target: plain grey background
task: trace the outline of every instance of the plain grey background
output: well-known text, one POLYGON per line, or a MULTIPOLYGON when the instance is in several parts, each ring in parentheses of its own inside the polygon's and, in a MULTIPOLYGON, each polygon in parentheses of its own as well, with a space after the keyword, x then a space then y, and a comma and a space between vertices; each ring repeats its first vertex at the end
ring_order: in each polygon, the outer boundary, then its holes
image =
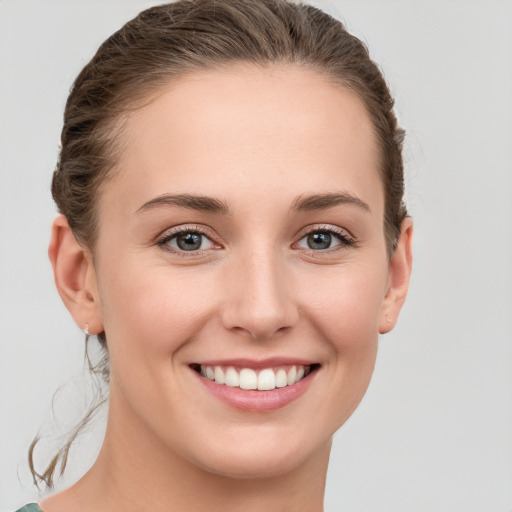
MULTIPOLYGON (((362 405, 336 435, 327 486, 326 508, 332 512, 512 512, 512 134, 512 0, 334 0, 316 3, 345 21, 349 29, 367 42, 373 57, 382 67, 396 98, 399 117, 408 134, 406 149, 408 204, 415 221, 415 260, 410 295, 396 331, 382 337, 375 375, 362 405)), ((8 511, 36 498, 26 464, 26 450, 37 431, 65 433, 67 417, 76 418, 83 409, 83 336, 66 313, 55 290, 46 251, 55 210, 48 187, 57 157, 63 107, 72 80, 104 39, 143 8, 159 3, 147 0, 0 0, 0 510, 8 511), (57 420, 52 419, 52 394, 64 384, 54 404, 57 420)), ((69 476, 61 485, 70 484, 88 466, 100 445, 101 421, 73 452, 69 476)))

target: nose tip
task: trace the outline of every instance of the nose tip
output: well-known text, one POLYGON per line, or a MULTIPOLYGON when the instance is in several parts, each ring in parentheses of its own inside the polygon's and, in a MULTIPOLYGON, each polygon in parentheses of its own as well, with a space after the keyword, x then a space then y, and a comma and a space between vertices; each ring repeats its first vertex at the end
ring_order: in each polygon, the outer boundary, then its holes
POLYGON ((271 338, 288 330, 296 323, 295 315, 291 312, 290 308, 285 308, 277 306, 273 308, 268 307, 263 311, 256 308, 248 308, 243 311, 244 306, 238 308, 235 314, 225 316, 224 323, 229 330, 245 333, 255 340, 263 340, 271 338))
POLYGON ((222 312, 222 322, 226 329, 243 333, 255 340, 264 340, 285 332, 292 328, 298 321, 299 317, 298 310, 289 286, 285 273, 274 265, 260 263, 251 265, 247 264, 243 266, 240 274, 231 276, 229 291, 222 312))

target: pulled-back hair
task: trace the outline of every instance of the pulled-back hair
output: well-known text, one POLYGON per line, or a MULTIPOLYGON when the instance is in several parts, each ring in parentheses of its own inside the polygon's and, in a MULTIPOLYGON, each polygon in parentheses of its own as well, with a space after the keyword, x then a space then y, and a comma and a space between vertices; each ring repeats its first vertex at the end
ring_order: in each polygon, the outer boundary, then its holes
MULTIPOLYGON (((97 206, 98 190, 113 172, 123 148, 118 138, 124 116, 139 107, 171 81, 189 72, 245 63, 266 66, 274 64, 296 65, 314 70, 356 94, 365 106, 373 125, 380 154, 380 174, 385 192, 384 233, 389 256, 393 252, 406 211, 403 201, 404 187, 402 152, 403 132, 398 126, 393 109, 394 102, 379 68, 370 58, 367 48, 359 39, 347 32, 343 24, 315 7, 286 0, 180 0, 145 10, 106 40, 75 80, 65 108, 59 161, 53 176, 52 194, 60 212, 65 215, 77 241, 93 253, 97 236, 97 206)), ((43 474, 38 474, 31 463, 32 475, 50 485, 59 457, 64 468, 73 436, 43 474)), ((104 332, 97 336, 106 350, 106 338, 104 332)))

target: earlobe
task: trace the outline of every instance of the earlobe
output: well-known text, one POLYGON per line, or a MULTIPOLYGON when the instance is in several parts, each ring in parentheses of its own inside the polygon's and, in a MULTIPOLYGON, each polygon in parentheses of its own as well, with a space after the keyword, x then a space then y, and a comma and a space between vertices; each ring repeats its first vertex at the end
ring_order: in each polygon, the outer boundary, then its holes
POLYGON ((77 324, 83 330, 87 324, 90 333, 95 333, 103 330, 95 270, 90 253, 81 247, 76 240, 73 234, 65 216, 60 215, 54 220, 48 253, 53 268, 55 283, 60 296, 69 311, 77 324))
POLYGON ((402 223, 400 236, 396 247, 389 264, 389 285, 383 303, 379 325, 379 330, 380 334, 384 334, 392 330, 396 324, 401 309, 405 301, 408 289, 412 267, 412 252, 413 222, 410 217, 406 217, 402 223))

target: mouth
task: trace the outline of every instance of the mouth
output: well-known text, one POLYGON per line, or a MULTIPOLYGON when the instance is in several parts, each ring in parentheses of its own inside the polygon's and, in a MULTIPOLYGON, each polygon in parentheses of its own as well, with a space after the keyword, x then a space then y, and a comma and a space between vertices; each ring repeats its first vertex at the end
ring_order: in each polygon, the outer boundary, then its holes
POLYGON ((219 365, 194 363, 189 366, 203 378, 213 382, 219 385, 248 391, 252 390, 261 391, 270 391, 284 388, 293 387, 310 375, 318 370, 321 365, 317 363, 311 364, 304 364, 270 365, 267 367, 257 367, 241 365, 219 365))

